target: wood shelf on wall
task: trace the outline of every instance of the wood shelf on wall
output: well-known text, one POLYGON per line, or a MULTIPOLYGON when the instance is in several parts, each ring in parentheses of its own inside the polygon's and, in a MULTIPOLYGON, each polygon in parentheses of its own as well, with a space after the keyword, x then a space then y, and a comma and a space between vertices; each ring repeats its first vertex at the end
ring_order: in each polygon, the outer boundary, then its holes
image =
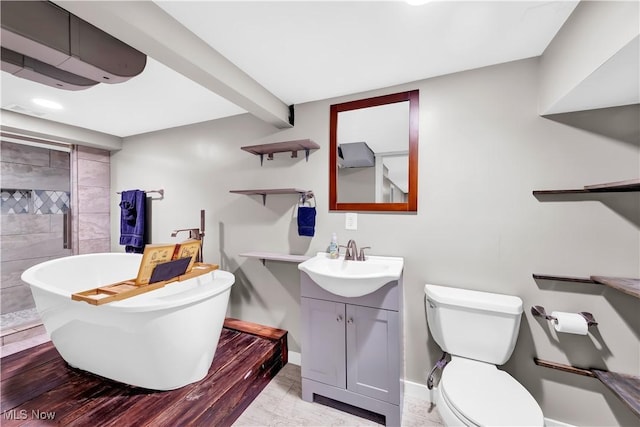
POLYGON ((297 151, 304 151, 306 160, 308 161, 310 150, 321 148, 318 144, 308 139, 303 139, 301 140, 297 140, 274 143, 261 144, 241 147, 241 149, 250 153, 260 156, 261 166, 263 163, 265 153, 268 160, 273 160, 273 153, 287 152, 291 152, 291 158, 297 158, 297 151))
POLYGON ((288 262, 295 263, 300 263, 306 261, 311 257, 304 255, 299 255, 280 253, 257 251, 251 251, 249 252, 242 253, 238 255, 242 257, 261 259, 263 266, 267 260, 274 261, 288 262))
POLYGON ((305 194, 310 193, 310 191, 301 189, 293 188, 278 188, 276 189, 258 189, 236 190, 230 190, 230 193, 240 194, 247 195, 261 195, 263 199, 263 205, 266 204, 266 199, 267 195, 288 194, 297 194, 301 195, 305 194))
POLYGON ((591 276, 587 278, 580 277, 560 276, 549 275, 533 274, 533 279, 561 281, 580 283, 587 283, 603 285, 610 287, 631 296, 638 298, 640 298, 640 279, 603 276, 591 276))
POLYGON ((571 373, 596 378, 600 381, 616 395, 636 416, 640 417, 640 377, 630 375, 596 369, 585 369, 534 358, 536 365, 571 373))
POLYGON ((640 191, 640 179, 631 179, 629 180, 584 186, 583 188, 579 189, 544 190, 534 190, 532 194, 537 195, 564 194, 591 193, 616 192, 629 192, 640 191))

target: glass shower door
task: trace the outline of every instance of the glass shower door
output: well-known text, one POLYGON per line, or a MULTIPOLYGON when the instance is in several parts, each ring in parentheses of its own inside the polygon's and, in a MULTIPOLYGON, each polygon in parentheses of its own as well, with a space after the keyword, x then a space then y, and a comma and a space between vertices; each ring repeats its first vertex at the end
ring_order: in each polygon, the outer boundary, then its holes
POLYGON ((72 254, 70 213, 71 209, 71 182, 70 147, 24 144, 3 138, 0 144, 0 157, 2 172, 0 180, 1 218, 0 241, 1 271, 0 277, 1 289, 1 327, 3 337, 10 333, 22 331, 40 322, 29 286, 20 280, 22 272, 33 265, 52 259, 72 254))

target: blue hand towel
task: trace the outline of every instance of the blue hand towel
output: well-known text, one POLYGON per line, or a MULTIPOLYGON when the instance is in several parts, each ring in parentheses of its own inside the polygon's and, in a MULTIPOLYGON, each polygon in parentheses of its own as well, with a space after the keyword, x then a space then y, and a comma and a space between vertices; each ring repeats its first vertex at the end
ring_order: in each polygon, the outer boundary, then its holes
POLYGON ((127 191, 123 191, 121 195, 121 214, 120 229, 121 233, 120 238, 120 244, 125 245, 125 251, 129 253, 143 253, 145 244, 144 238, 145 230, 145 215, 146 193, 140 190, 131 190, 127 191))
POLYGON ((316 207, 299 206, 297 219, 298 225, 298 234, 301 236, 307 236, 311 237, 314 236, 315 230, 316 207))

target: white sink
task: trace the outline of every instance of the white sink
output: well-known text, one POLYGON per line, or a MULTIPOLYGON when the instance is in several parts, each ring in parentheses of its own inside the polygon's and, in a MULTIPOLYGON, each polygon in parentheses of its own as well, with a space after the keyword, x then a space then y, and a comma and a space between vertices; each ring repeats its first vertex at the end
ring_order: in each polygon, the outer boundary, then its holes
POLYGON ((344 255, 337 259, 330 259, 327 253, 320 252, 314 257, 300 264, 298 268, 308 274, 312 280, 325 290, 339 296, 348 297, 358 297, 372 293, 391 281, 398 280, 402 273, 404 262, 402 257, 367 256, 365 261, 344 260, 344 255))

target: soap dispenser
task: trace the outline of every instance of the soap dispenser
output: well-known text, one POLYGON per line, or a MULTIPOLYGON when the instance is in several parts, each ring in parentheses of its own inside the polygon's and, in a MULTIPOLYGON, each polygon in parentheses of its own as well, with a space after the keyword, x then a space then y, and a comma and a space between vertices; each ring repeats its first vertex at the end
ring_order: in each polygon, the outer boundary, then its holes
POLYGON ((329 258, 333 259, 337 259, 339 256, 337 237, 335 231, 332 235, 331 241, 329 247, 329 258))

